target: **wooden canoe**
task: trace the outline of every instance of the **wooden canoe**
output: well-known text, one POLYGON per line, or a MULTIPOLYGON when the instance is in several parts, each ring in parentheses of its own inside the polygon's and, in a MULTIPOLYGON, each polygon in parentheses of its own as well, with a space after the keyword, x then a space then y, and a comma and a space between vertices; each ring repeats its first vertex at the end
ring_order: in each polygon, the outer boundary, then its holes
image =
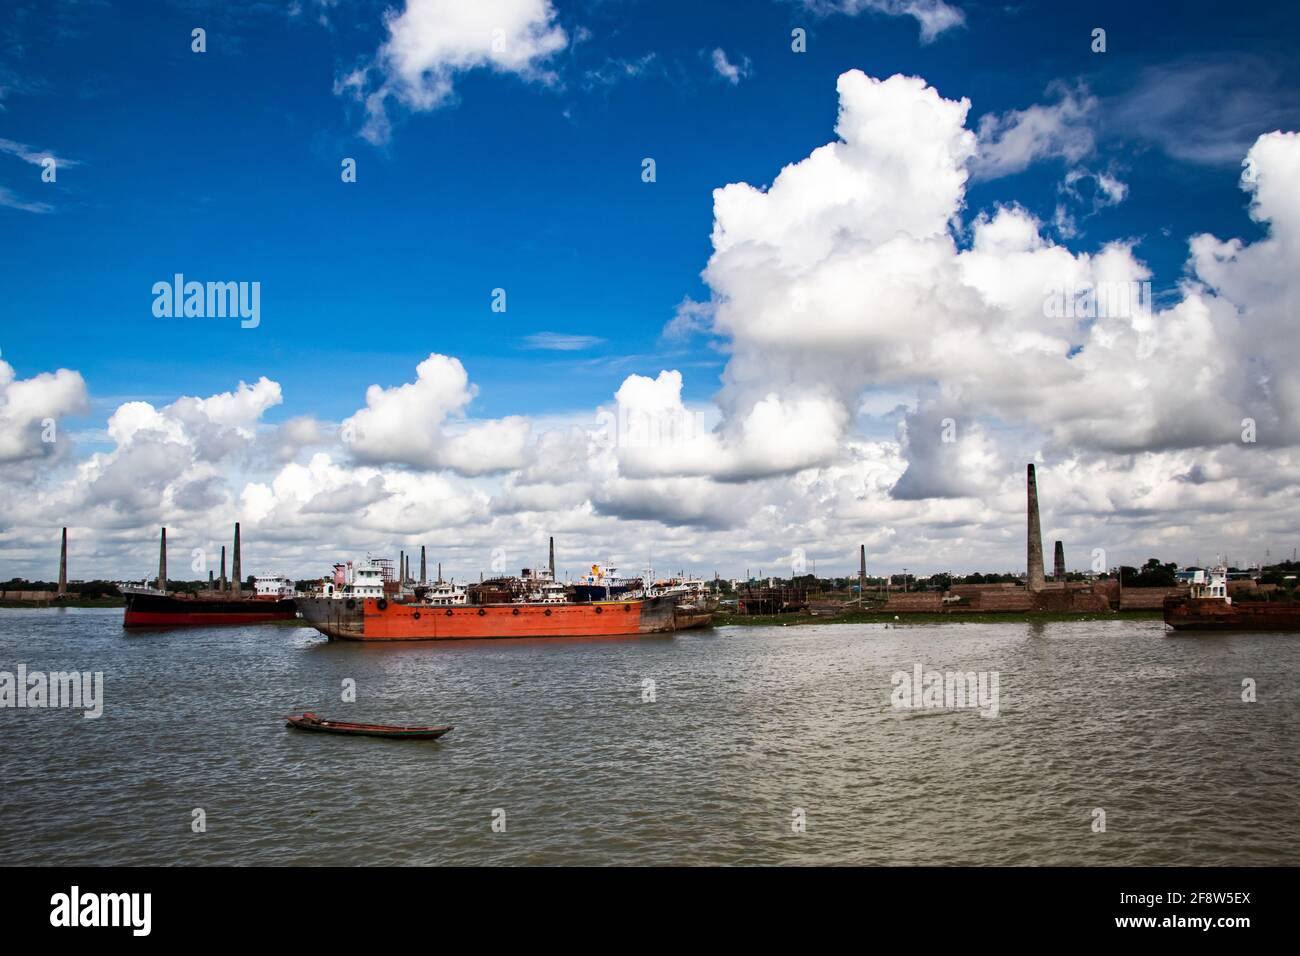
POLYGON ((451 725, 438 727, 368 724, 343 722, 326 720, 311 712, 307 712, 299 716, 289 716, 285 718, 289 727, 310 731, 400 739, 425 740, 437 739, 454 729, 451 725))

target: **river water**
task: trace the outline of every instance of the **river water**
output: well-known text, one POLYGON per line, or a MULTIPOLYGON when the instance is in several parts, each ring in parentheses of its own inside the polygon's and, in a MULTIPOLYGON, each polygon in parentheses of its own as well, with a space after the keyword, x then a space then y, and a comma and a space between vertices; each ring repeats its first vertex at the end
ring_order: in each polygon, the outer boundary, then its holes
POLYGON ((981 624, 736 627, 653 638, 367 645, 327 642, 311 629, 271 626, 126 634, 119 609, 0 610, 0 670, 103 672, 103 715, 89 720, 76 709, 0 709, 0 860, 18 864, 1288 864, 1300 863, 1300 635, 1167 636, 1159 621, 981 624), (998 683, 997 708, 895 708, 895 674, 922 670, 974 672, 998 683), (400 742, 286 730, 281 716, 306 709, 341 720, 457 725, 438 742, 400 742), (1244 679, 1255 681, 1256 702, 1242 702, 1244 679), (348 680, 355 681, 356 702, 341 700, 348 680))

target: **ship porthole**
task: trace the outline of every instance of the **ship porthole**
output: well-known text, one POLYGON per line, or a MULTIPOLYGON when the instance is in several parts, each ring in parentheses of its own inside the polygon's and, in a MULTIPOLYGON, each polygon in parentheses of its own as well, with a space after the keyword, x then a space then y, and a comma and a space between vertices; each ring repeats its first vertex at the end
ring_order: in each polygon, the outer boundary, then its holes
POLYGON ((477 611, 479 616, 484 616, 486 613, 485 609, 481 608, 477 611))
POLYGON ((383 611, 387 609, 388 605, 386 598, 380 598, 377 602, 376 607, 377 605, 378 610, 383 611))
POLYGON ((551 616, 551 609, 547 608, 549 609, 545 609, 544 614, 547 616, 551 616))
POLYGON ((418 621, 421 617, 421 614, 418 610, 413 613, 413 618, 418 621))
POLYGON ((630 612, 631 608, 630 604, 624 604, 623 606, 625 613, 630 612))
POLYGON ((354 609, 356 605, 355 599, 351 598, 347 598, 346 605, 349 610, 354 609))
POLYGON ((512 611, 513 616, 518 616, 520 613, 520 609, 515 607, 512 611))
POLYGON ((594 610, 596 614, 600 614, 603 613, 603 608, 600 606, 596 606, 594 610))
POLYGON ((449 617, 453 614, 452 610, 450 608, 445 611, 445 615, 449 617))

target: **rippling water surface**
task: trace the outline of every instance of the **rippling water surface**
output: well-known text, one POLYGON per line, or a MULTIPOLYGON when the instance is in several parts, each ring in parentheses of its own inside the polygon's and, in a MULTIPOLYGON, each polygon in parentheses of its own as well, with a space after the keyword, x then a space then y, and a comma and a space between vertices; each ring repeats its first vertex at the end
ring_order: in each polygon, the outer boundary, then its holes
POLYGON ((1300 635, 1167 636, 1159 621, 1081 623, 729 628, 657 638, 408 645, 327 643, 313 630, 269 626, 126 634, 118 610, 0 610, 0 669, 103 671, 106 712, 96 721, 69 710, 0 710, 0 856, 6 863, 235 864, 683 864, 1275 864, 1300 862, 1300 773, 1296 744, 1300 702, 1300 635), (998 672, 1001 712, 894 710, 891 676, 920 662, 928 669, 998 672), (345 720, 457 725, 441 742, 415 743, 302 733, 284 728, 282 715, 305 708, 345 720), (1257 681, 1258 703, 1241 702, 1243 677, 1257 681), (356 680, 357 702, 340 701, 344 679, 356 680), (206 833, 191 832, 193 809, 206 811, 206 833), (1095 808, 1106 813, 1106 833, 1092 832, 1095 808), (496 810, 505 810, 505 833, 491 830, 496 810), (795 809, 805 812, 806 832, 792 830, 795 809), (655 702, 642 701, 646 679, 654 680, 655 702))

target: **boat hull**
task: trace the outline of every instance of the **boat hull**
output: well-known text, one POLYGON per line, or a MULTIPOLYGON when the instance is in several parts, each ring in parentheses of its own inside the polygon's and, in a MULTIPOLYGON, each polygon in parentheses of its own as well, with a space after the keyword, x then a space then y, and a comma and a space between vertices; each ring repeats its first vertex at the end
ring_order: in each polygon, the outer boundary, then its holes
POLYGON ((1235 602, 1230 604, 1220 599, 1170 597, 1165 600, 1163 608, 1164 623, 1176 630, 1221 631, 1253 631, 1300 632, 1300 602, 1235 602))
POLYGON ((476 606, 438 607, 404 604, 370 599, 349 601, 329 598, 300 598, 295 602, 305 621, 331 639, 365 641, 413 641, 624 636, 670 632, 709 625, 711 613, 680 608, 672 599, 664 598, 588 604, 500 604, 476 606))
POLYGON ((361 724, 323 720, 309 715, 286 717, 286 727, 313 732, 333 733, 343 735, 377 737, 387 739, 420 740, 436 740, 453 730, 453 726, 429 727, 421 727, 361 724))
POLYGON ((224 595, 217 597, 183 597, 161 594, 127 593, 123 624, 124 628, 168 628, 202 626, 234 626, 296 619, 296 609, 292 600, 270 600, 253 597, 239 599, 224 595))

